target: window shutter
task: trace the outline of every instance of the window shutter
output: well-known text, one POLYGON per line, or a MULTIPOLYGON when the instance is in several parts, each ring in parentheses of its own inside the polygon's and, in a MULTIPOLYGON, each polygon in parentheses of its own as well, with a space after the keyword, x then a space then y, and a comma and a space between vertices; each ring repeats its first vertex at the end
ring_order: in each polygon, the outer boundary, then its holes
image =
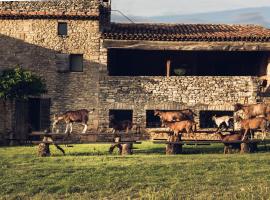
POLYGON ((70 61, 69 60, 69 54, 56 54, 56 68, 57 72, 63 73, 65 72, 69 72, 69 67, 70 69, 69 65, 70 61))

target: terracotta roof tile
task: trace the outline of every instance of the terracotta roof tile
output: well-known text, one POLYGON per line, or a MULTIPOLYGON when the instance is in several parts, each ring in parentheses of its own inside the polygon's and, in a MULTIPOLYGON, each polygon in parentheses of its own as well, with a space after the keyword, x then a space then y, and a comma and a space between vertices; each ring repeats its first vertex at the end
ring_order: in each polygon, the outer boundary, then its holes
POLYGON ((102 36, 106 39, 121 40, 139 40, 162 41, 237 41, 260 42, 270 42, 270 30, 260 26, 254 25, 239 25, 217 24, 145 24, 134 24, 112 23, 111 28, 104 31, 102 36))

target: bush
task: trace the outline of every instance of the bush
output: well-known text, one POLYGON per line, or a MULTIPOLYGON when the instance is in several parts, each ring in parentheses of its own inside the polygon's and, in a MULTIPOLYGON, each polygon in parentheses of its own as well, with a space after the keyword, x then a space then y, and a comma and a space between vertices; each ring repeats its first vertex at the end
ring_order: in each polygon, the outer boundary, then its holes
POLYGON ((44 80, 28 71, 18 67, 19 68, 4 70, 0 75, 0 98, 7 99, 26 99, 30 96, 37 96, 39 95, 47 92, 46 87, 46 83, 45 85, 44 80))

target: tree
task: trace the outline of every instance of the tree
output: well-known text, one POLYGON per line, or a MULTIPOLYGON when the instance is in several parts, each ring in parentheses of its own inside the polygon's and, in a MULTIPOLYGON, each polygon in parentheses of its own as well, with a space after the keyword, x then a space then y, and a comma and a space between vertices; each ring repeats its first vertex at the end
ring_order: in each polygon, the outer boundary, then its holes
MULTIPOLYGON (((35 75, 30 71, 22 69, 21 67, 16 67, 18 68, 3 70, 0 74, 0 100, 2 99, 4 109, 4 116, 7 111, 7 101, 21 100, 25 100, 29 98, 29 96, 38 96, 47 92, 46 87, 44 80, 39 77, 35 75)), ((6 131, 6 120, 5 116, 3 117, 5 118, 0 120, 4 122, 4 128, 6 131)))
POLYGON ((4 99, 4 101, 8 100, 8 99, 12 100, 17 99, 26 99, 30 96, 37 96, 47 92, 46 87, 46 85, 43 80, 39 77, 31 73, 31 72, 18 67, 19 68, 4 70, 0 75, 0 98, 4 99))

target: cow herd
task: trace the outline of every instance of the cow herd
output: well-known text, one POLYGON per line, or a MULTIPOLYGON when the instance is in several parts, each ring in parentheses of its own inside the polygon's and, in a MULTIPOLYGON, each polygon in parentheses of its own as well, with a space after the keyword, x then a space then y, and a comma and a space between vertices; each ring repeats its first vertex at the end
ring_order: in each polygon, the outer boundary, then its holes
MULTIPOLYGON (((213 115, 212 119, 218 127, 217 132, 224 126, 227 128, 231 126, 234 127, 234 122, 239 123, 243 133, 241 137, 243 141, 248 135, 248 134, 252 135, 256 129, 260 129, 263 134, 263 140, 266 136, 266 132, 269 128, 270 114, 270 105, 265 103, 249 104, 238 104, 240 103, 234 105, 235 116, 222 116, 218 117, 213 115), (240 117, 239 112, 242 112, 243 117, 240 117)), ((162 127, 167 127, 173 131, 174 135, 180 137, 183 132, 190 134, 194 134, 196 130, 196 123, 194 119, 196 115, 191 109, 182 109, 184 110, 172 111, 167 111, 155 110, 154 115, 160 118, 160 120, 162 127)), ((68 111, 63 114, 55 114, 53 121, 53 132, 56 128, 56 125, 61 121, 66 122, 66 128, 65 133, 71 133, 72 129, 73 123, 80 123, 84 125, 82 133, 86 133, 87 129, 88 118, 88 114, 93 112, 94 108, 90 110, 83 109, 79 110, 73 111, 68 111)), ((133 126, 131 120, 117 121, 114 116, 110 116, 110 127, 112 127, 114 131, 124 131, 128 132, 133 126)))

